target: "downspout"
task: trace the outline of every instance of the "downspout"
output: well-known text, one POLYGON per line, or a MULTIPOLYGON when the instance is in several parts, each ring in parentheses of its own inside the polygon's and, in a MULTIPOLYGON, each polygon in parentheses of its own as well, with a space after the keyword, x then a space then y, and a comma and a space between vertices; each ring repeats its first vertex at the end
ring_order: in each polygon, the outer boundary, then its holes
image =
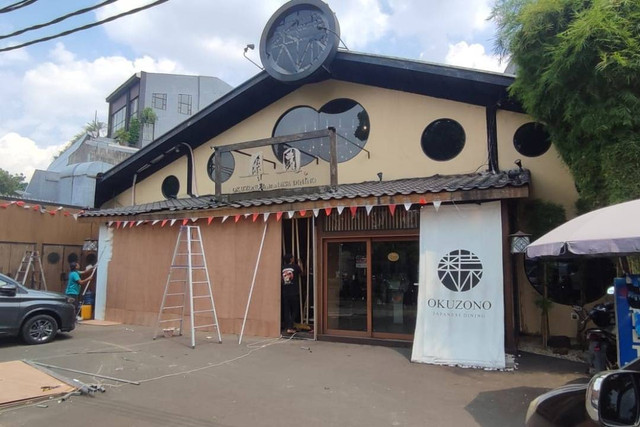
POLYGON ((135 192, 137 177, 137 173, 138 172, 134 173, 132 185, 132 197, 131 204, 134 205, 135 205, 135 192))
POLYGON ((486 115, 488 159, 488 171, 495 174, 499 172, 499 170, 497 136, 497 105, 486 106, 486 115))
POLYGON ((181 142, 180 145, 183 145, 187 147, 189 154, 187 157, 187 193, 192 197, 198 197, 197 182, 195 171, 195 159, 193 151, 191 146, 185 142, 181 142))

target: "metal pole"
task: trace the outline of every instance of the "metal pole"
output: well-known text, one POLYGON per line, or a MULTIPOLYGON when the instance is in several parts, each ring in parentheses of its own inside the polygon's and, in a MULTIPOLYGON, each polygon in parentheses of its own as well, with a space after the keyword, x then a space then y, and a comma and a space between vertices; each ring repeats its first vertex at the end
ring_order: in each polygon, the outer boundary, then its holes
POLYGON ((314 280, 313 286, 314 298, 314 336, 314 340, 317 340, 318 323, 317 319, 318 317, 316 307, 318 303, 318 287, 317 285, 318 277, 322 277, 322 275, 318 275, 317 264, 317 237, 315 221, 315 217, 312 218, 313 238, 313 258, 314 280))
POLYGON ((190 307, 190 316, 191 338, 191 347, 195 349, 195 333, 194 308, 193 291, 192 250, 192 227, 187 226, 188 238, 188 248, 187 252, 188 256, 188 287, 190 307))
MULTIPOLYGON (((296 233, 295 231, 296 243, 296 247, 297 253, 296 260, 300 263, 300 250, 299 233, 300 235, 299 227, 299 223, 298 219, 295 219, 295 225, 296 233)), ((301 323, 304 323, 303 315, 304 311, 303 311, 302 288, 302 282, 301 284, 302 277, 299 277, 298 281, 299 291, 299 297, 300 319, 301 323)))
POLYGON ((46 367, 44 368, 56 369, 82 374, 90 376, 95 376, 95 377, 107 379, 115 381, 127 383, 129 384, 140 385, 140 382, 116 378, 88 372, 67 368, 57 366, 49 365, 37 362, 29 362, 36 365, 46 367))
POLYGON ((306 268, 306 295, 305 310, 305 314, 306 324, 309 325, 309 288, 310 270, 309 266, 310 266, 309 260, 310 250, 310 229, 311 221, 307 220, 306 222, 307 236, 307 240, 306 238, 307 243, 306 260, 305 264, 306 268))
POLYGON ((244 316, 243 321, 241 332, 238 343, 241 344, 243 336, 249 308, 251 300, 256 278, 259 262, 260 260, 265 238, 268 225, 268 222, 265 224, 261 242, 257 258, 252 281, 245 312, 244 316))

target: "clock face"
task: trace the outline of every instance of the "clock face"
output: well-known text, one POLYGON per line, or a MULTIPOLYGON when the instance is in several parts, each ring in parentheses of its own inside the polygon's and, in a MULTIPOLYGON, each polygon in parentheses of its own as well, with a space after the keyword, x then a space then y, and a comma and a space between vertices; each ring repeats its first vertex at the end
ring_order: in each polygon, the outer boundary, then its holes
POLYGON ((265 28, 260 42, 260 54, 262 62, 267 72, 276 79, 287 82, 297 81, 310 76, 322 66, 329 63, 333 58, 337 50, 339 35, 339 28, 336 17, 326 4, 318 0, 294 0, 286 4, 275 13, 265 28))

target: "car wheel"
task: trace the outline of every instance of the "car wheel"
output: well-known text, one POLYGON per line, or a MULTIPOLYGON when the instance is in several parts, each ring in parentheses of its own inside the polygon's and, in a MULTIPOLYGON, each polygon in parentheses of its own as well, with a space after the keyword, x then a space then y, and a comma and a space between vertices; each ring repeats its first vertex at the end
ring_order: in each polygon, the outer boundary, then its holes
POLYGON ((57 335, 58 325, 54 318, 48 315, 43 314, 39 314, 28 319, 24 324, 22 328, 22 337, 27 344, 42 344, 50 342, 57 335))

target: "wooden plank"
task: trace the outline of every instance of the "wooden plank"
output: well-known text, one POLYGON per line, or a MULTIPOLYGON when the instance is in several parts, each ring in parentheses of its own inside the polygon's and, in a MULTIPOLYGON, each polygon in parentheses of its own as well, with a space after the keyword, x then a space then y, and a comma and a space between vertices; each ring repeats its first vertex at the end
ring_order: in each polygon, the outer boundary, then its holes
POLYGON ((513 352, 517 350, 517 332, 515 329, 515 318, 514 311, 516 302, 514 296, 514 284, 513 279, 514 269, 512 264, 513 260, 513 256, 510 252, 509 229, 509 210, 506 201, 502 201, 501 206, 502 230, 502 238, 504 292, 504 307, 505 329, 505 350, 508 352, 513 352))
POLYGON ((239 143, 220 146, 216 146, 216 152, 228 152, 230 151, 248 149, 260 147, 268 145, 275 145, 285 143, 290 143, 298 141, 326 137, 330 136, 330 130, 319 130, 308 132, 295 134, 276 137, 256 140, 239 143))
POLYGON ((0 377, 2 380, 2 387, 0 387, 0 406, 14 404, 19 402, 72 392, 75 388, 21 361, 12 361, 8 362, 0 363, 0 377))

